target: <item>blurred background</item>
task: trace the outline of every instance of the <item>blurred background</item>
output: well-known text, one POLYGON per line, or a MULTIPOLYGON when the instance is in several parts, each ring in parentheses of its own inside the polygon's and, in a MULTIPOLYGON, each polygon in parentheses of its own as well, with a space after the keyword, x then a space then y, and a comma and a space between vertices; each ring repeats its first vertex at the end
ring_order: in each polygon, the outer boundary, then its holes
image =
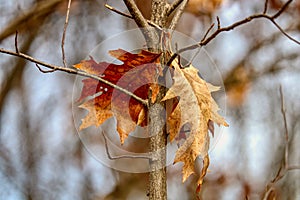
MULTIPOLYGON (((259 199, 300 199, 300 154, 298 149, 300 144, 300 47, 285 37, 268 21, 261 18, 229 32, 222 33, 205 48, 218 68, 223 79, 227 97, 226 118, 231 127, 224 129, 217 144, 210 152, 211 162, 201 193, 202 198, 206 200, 259 199), (287 130, 281 111, 281 104, 279 88, 282 85, 286 114, 287 130), (272 182, 279 170, 289 166, 291 170, 281 170, 277 180, 272 182), (285 151, 288 147, 288 162, 284 166, 285 151), (289 135, 288 144, 285 138, 286 129, 289 135)), ((41 73, 34 64, 8 55, 0 54, 0 199, 14 200, 33 199, 71 199, 100 200, 147 199, 147 173, 134 174, 118 171, 107 167, 93 158, 83 146, 78 136, 72 113, 73 91, 75 76, 61 72, 46 74, 41 73)), ((51 64, 62 65, 61 52, 61 41, 68 0, 28 0, 10 1, 0 0, 0 47, 14 50, 15 31, 18 30, 18 45, 20 51, 51 64)), ((111 36, 136 27, 133 21, 111 12, 105 8, 103 0, 72 0, 70 19, 65 44, 67 63, 71 65, 80 62, 98 44, 111 36)), ((222 26, 229 25, 254 13, 263 12, 264 1, 258 0, 249 1, 243 0, 191 0, 176 30, 199 41, 218 15, 222 26)), ((181 164, 168 166, 168 199, 173 200, 195 199, 196 176, 192 176, 182 185, 181 180, 181 164)), ((287 33, 300 40, 300 0, 295 0, 277 21, 287 33)), ((137 0, 138 5, 143 12, 144 16, 149 18, 150 1, 137 0)), ((269 0, 268 13, 275 13, 285 1, 269 0)), ((122 1, 109 1, 110 5, 128 13, 122 1)))

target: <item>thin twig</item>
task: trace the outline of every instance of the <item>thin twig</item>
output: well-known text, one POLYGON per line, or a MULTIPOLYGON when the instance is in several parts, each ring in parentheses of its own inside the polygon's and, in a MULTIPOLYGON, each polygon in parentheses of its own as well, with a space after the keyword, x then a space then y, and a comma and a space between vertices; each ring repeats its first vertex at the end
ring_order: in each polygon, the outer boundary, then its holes
POLYGON ((220 29, 221 27, 220 20, 218 16, 216 17, 217 21, 217 29, 220 29))
POLYGON ((19 54, 18 43, 18 31, 16 31, 15 34, 15 50, 17 54, 19 54))
POLYGON ((288 1, 281 7, 279 11, 272 16, 273 19, 275 19, 281 15, 286 9, 288 6, 293 0, 290 0, 288 1))
POLYGON ((63 63, 64 67, 67 67, 67 64, 65 54, 64 46, 65 42, 65 38, 68 25, 69 21, 69 17, 71 4, 72 0, 69 0, 68 3, 67 11, 66 16, 63 32, 61 44, 62 56, 63 63))
MULTIPOLYGON (((178 56, 178 63, 181 68, 181 56, 178 56)), ((175 50, 177 54, 178 51, 178 44, 176 41, 175 46, 175 50)))
POLYGON ((265 2, 263 14, 266 14, 268 7, 268 0, 265 1, 265 2))
POLYGON ((132 16, 117 9, 111 6, 106 3, 104 6, 111 11, 112 11, 123 16, 128 18, 133 19, 133 17, 132 16))
POLYGON ((212 23, 211 25, 204 35, 201 41, 201 42, 206 39, 207 36, 212 29, 214 27, 215 23, 212 23))
POLYGON ((56 65, 52 65, 36 59, 28 55, 24 54, 20 52, 18 53, 6 50, 7 49, 0 48, 0 53, 2 53, 18 57, 25 59, 39 65, 44 66, 50 69, 52 69, 56 71, 61 71, 66 72, 72 74, 76 74, 81 76, 86 77, 92 78, 110 86, 126 94, 135 99, 146 106, 148 106, 148 101, 141 98, 137 96, 131 92, 125 89, 106 80, 96 75, 91 74, 87 73, 84 71, 73 68, 57 66, 56 65))
POLYGON ((292 37, 288 34, 287 35, 286 31, 283 30, 280 26, 274 19, 270 19, 273 24, 279 29, 282 34, 292 41, 299 45, 300 45, 300 41, 299 41, 292 37))
MULTIPOLYGON (((199 54, 200 50, 201 47, 197 49, 197 50, 192 57, 187 65, 183 67, 185 68, 189 66, 190 66, 197 56, 199 54)), ((198 73, 200 73, 199 71, 198 73)), ((179 57, 180 57, 180 56, 179 55, 179 57)))
MULTIPOLYGON (((289 39, 299 45, 300 45, 300 41, 299 41, 292 37, 283 30, 275 20, 278 16, 280 16, 292 1, 293 0, 290 0, 284 4, 278 12, 271 16, 266 14, 260 13, 262 14, 255 14, 248 17, 242 20, 236 22, 231 25, 227 26, 228 27, 219 28, 215 31, 208 37, 204 40, 202 39, 199 43, 185 47, 179 50, 178 53, 180 53, 198 48, 200 46, 204 46, 206 45, 219 35, 220 33, 233 30, 235 28, 247 23, 250 22, 255 19, 264 18, 270 20, 279 30, 279 31, 289 39)), ((170 63, 178 56, 175 54, 173 54, 168 62, 169 63, 170 63)))
POLYGON ((38 66, 40 65, 36 64, 36 66, 39 70, 40 72, 45 73, 51 73, 55 71, 56 71, 56 69, 46 70, 40 69, 42 68, 38 66))
POLYGON ((174 30, 175 29, 177 24, 178 24, 178 22, 181 17, 186 6, 188 2, 188 0, 182 0, 181 3, 180 5, 179 3, 179 6, 176 12, 175 13, 174 17, 173 17, 169 26, 170 31, 171 30, 174 30))
POLYGON ((289 140, 288 131, 286 115, 286 111, 285 106, 283 93, 281 84, 279 90, 280 91, 281 107, 281 111, 283 118, 284 122, 285 136, 285 157, 284 161, 285 165, 285 168, 288 168, 288 144, 289 140))
POLYGON ((167 16, 170 16, 177 8, 184 0, 175 0, 169 7, 167 12, 167 16))
POLYGON ((276 175, 273 180, 271 180, 269 184, 266 187, 266 191, 264 194, 264 200, 267 200, 270 194, 274 189, 274 184, 275 184, 285 176, 287 172, 292 170, 296 170, 300 169, 300 166, 289 166, 289 162, 288 164, 289 158, 289 138, 286 115, 286 111, 285 107, 283 91, 282 92, 282 87, 280 84, 279 93, 280 91, 281 108, 282 118, 283 116, 285 135, 284 133, 285 139, 285 146, 284 144, 285 152, 284 157, 280 167, 278 170, 276 175))
MULTIPOLYGON (((104 6, 111 11, 121 15, 122 16, 132 19, 134 18, 129 14, 123 12, 111 6, 106 3, 104 6)), ((153 22, 149 20, 146 20, 148 24, 158 29, 158 30, 162 30, 162 28, 153 22)))
POLYGON ((150 156, 133 155, 125 155, 115 156, 111 156, 110 152, 109 151, 107 139, 104 133, 104 131, 102 131, 102 133, 104 140, 106 153, 109 159, 111 160, 126 159, 148 159, 149 161, 150 157, 150 156))

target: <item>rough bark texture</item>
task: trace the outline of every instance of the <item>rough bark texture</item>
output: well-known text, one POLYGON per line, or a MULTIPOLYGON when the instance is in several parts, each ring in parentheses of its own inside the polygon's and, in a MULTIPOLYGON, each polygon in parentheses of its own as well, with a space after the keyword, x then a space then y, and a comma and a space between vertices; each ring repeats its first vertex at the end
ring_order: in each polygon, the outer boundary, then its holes
MULTIPOLYGON (((149 162, 150 167, 149 182, 149 200, 166 200, 167 198, 166 172, 166 140, 167 142, 166 135, 165 121, 164 108, 164 103, 156 103, 151 105, 150 104, 149 115, 149 130, 151 134, 150 143, 150 152, 152 152, 151 159, 149 162)), ((164 92, 165 91, 161 91, 158 97, 158 100, 162 99, 164 92)))
POLYGON ((167 16, 166 16, 168 8, 169 5, 168 5, 166 0, 153 0, 152 3, 151 21, 160 26, 161 27, 165 27, 165 25, 167 20, 167 16))
MULTIPOLYGON (((152 152, 152 157, 149 163, 150 167, 149 182, 149 200, 167 200, 166 170, 166 148, 167 136, 165 122, 165 105, 161 100, 165 94, 165 89, 161 88, 160 92, 157 98, 156 103, 150 104, 148 117, 149 131, 151 136, 150 141, 150 152, 152 152)), ((164 0, 152 0, 152 6, 151 21, 161 27, 165 27, 166 21, 166 14, 168 3, 164 0)), ((158 52, 162 51, 158 48, 160 47, 159 40, 158 41, 154 41, 153 48, 154 51, 158 52)), ((161 63, 163 67, 165 62, 165 61, 163 53, 161 63)), ((159 39, 161 33, 158 33, 159 39)))

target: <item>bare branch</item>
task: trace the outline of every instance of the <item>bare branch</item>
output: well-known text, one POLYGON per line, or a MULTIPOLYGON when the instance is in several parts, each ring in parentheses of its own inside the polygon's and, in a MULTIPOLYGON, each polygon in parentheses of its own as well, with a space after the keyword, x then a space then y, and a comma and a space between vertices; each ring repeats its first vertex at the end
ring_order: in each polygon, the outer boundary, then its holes
POLYGON ((169 24, 169 29, 174 30, 176 26, 177 25, 179 20, 182 15, 185 8, 188 2, 188 0, 182 0, 181 3, 180 5, 179 3, 179 6, 174 16, 171 21, 170 26, 169 24))
POLYGON ((144 28, 148 27, 148 25, 147 21, 143 16, 139 9, 134 1, 135 0, 123 0, 128 9, 132 16, 138 26, 144 28))
POLYGON ((18 31, 16 31, 15 36, 15 50, 17 54, 19 54, 18 43, 18 31))
POLYGON ((119 10, 118 10, 115 8, 111 6, 106 3, 104 6, 108 9, 116 13, 128 18, 132 19, 134 18, 130 15, 119 10))
MULTIPOLYGON (((105 4, 105 7, 113 12, 114 12, 128 18, 133 19, 133 17, 129 14, 123 12, 107 4, 105 4)), ((146 20, 148 24, 152 26, 153 27, 157 28, 158 30, 162 30, 162 28, 158 26, 158 25, 153 22, 149 20, 146 20)))
POLYGON ((183 1, 186 1, 184 0, 175 0, 170 6, 168 9, 167 14, 167 16, 170 16, 177 8, 183 1))
POLYGON ((64 26, 62 39, 61 43, 62 57, 64 67, 67 67, 67 64, 65 56, 64 44, 65 42, 65 37, 68 25, 69 20, 70 8, 72 0, 70 0, 68 1, 67 12, 64 26))
POLYGON ((5 50, 7 49, 0 48, 0 53, 2 53, 18 57, 25 59, 34 63, 40 65, 44 66, 55 71, 62 71, 67 73, 80 75, 80 76, 92 78, 108 85, 130 96, 135 99, 141 103, 146 106, 148 106, 148 101, 141 98, 137 96, 131 92, 102 78, 96 75, 90 74, 80 70, 74 68, 64 67, 53 65, 52 65, 36 59, 28 55, 21 53, 22 52, 16 53, 11 51, 5 50))
POLYGON ((290 0, 288 1, 281 7, 279 11, 272 16, 273 19, 275 19, 281 15, 286 9, 288 6, 293 0, 290 0))
POLYGON ((216 17, 217 21, 217 28, 220 29, 221 27, 220 20, 218 16, 216 17))
POLYGON ((151 48, 154 43, 155 40, 156 42, 157 37, 155 33, 151 30, 147 20, 146 20, 137 6, 134 0, 123 0, 128 9, 137 25, 138 25, 138 27, 142 28, 141 30, 145 38, 148 48, 151 48))
MULTIPOLYGON (((200 48, 199 47, 192 57, 188 63, 188 64, 185 65, 184 68, 189 67, 195 59, 199 53, 200 52, 200 48)), ((199 71, 198 73, 200 73, 199 71)))
MULTIPOLYGON (((224 27, 220 27, 215 31, 207 38, 203 40, 203 38, 199 43, 185 47, 179 50, 178 53, 180 53, 198 48, 200 46, 204 46, 206 45, 219 35, 219 34, 223 32, 230 31, 242 25, 250 22, 255 19, 264 18, 270 20, 279 30, 279 31, 289 39, 299 45, 300 45, 300 41, 292 37, 281 28, 279 24, 275 21, 276 18, 280 16, 287 7, 292 1, 293 0, 290 0, 284 4, 278 12, 271 16, 266 14, 255 14, 248 17, 242 20, 236 22, 231 25, 224 27)), ((176 53, 174 54, 173 54, 168 62, 169 63, 170 63, 177 57, 176 53)))
POLYGON ((282 34, 292 41, 299 45, 300 45, 300 41, 299 41, 292 37, 288 34, 287 35, 286 31, 283 30, 280 26, 274 19, 270 19, 270 20, 279 30, 282 34))
POLYGON ((266 14, 268 7, 268 0, 265 1, 265 2, 263 14, 266 14))
POLYGON ((38 64, 36 64, 36 66, 39 70, 40 72, 45 73, 51 73, 57 70, 54 69, 50 70, 44 70, 40 68, 38 64))
POLYGON ((288 131, 286 115, 286 111, 285 106, 283 93, 281 84, 279 90, 280 91, 281 107, 281 111, 283 118, 284 122, 285 134, 285 153, 284 162, 285 168, 288 168, 288 144, 289 140, 288 131))
POLYGON ((216 24, 212 23, 211 25, 204 35, 201 41, 201 42, 204 41, 211 30, 214 26, 216 24))
POLYGON ((285 176, 287 172, 291 170, 295 170, 300 169, 300 166, 289 166, 288 162, 289 158, 289 151, 288 153, 289 145, 289 138, 286 115, 286 111, 285 106, 283 93, 281 84, 279 90, 280 93, 281 107, 281 112, 283 117, 285 133, 285 152, 283 160, 280 167, 277 172, 276 176, 274 178, 266 187, 266 191, 264 194, 264 200, 267 200, 270 194, 274 189, 274 184, 275 184, 285 176))
POLYGON ((115 156, 111 156, 110 152, 109 151, 107 140, 106 135, 105 137, 104 131, 102 131, 103 139, 104 137, 105 148, 107 155, 110 160, 126 159, 150 159, 150 156, 132 155, 125 155, 115 156))
MULTIPOLYGON (((181 56, 179 54, 178 59, 178 63, 181 68, 181 56)), ((178 51, 178 43, 175 43, 175 49, 177 53, 178 51)))

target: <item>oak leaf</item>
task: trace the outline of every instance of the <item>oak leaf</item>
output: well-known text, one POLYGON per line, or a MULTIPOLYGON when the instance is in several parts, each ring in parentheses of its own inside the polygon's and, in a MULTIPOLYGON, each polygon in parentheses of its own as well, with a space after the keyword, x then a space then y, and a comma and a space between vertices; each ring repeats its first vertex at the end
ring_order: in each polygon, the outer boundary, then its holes
POLYGON ((218 106, 212 97, 211 92, 218 90, 218 88, 206 82, 198 76, 198 70, 191 65, 185 68, 180 67, 177 60, 173 60, 172 64, 174 68, 173 84, 166 94, 162 101, 174 98, 179 96, 179 101, 176 107, 170 115, 168 119, 170 141, 173 141, 175 137, 179 134, 181 129, 184 125, 188 124, 190 128, 190 132, 184 143, 179 148, 176 153, 174 163, 180 162, 184 162, 183 170, 183 182, 193 173, 195 172, 194 165, 196 158, 200 155, 203 159, 204 165, 199 179, 198 180, 198 188, 201 185, 209 164, 208 152, 209 144, 209 139, 208 130, 214 131, 211 127, 211 121, 221 125, 228 126, 223 117, 222 117, 216 112, 219 110, 218 106))
MULTIPOLYGON (((116 117, 117 125, 117 130, 120 136, 121 144, 127 138, 129 133, 135 129, 137 125, 145 126, 147 123, 147 108, 140 102, 125 93, 97 80, 91 78, 87 78, 82 81, 83 85, 82 91, 78 101, 81 101, 90 98, 79 106, 89 111, 85 118, 83 119, 80 128, 80 130, 93 125, 98 126, 111 117, 116 117)), ((119 49, 110 51, 109 50, 110 55, 123 62, 121 65, 104 62, 97 63, 92 57, 90 60, 84 60, 73 66, 76 68, 84 71, 90 74, 98 76, 130 92, 143 99, 148 99, 148 89, 153 90, 152 97, 155 100, 159 86, 156 83, 156 76, 159 70, 158 65, 157 66, 159 54, 153 53, 143 50, 139 53, 135 54, 119 49)))

